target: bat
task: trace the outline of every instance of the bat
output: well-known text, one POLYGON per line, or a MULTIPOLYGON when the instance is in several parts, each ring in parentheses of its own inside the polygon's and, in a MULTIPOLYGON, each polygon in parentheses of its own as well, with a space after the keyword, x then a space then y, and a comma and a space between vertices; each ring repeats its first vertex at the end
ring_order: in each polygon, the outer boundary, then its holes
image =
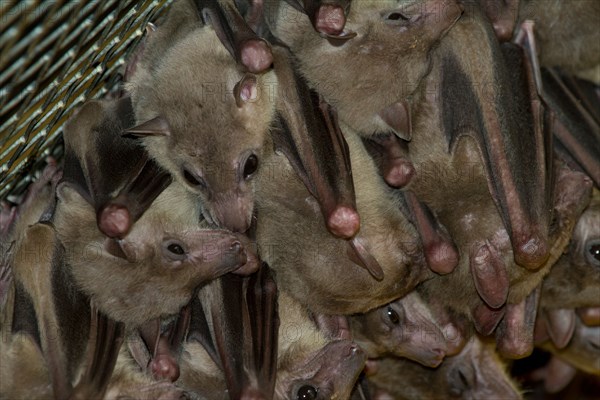
POLYGON ((432 313, 417 292, 412 292, 404 297, 384 306, 364 314, 350 317, 351 329, 355 340, 371 359, 387 356, 404 357, 430 367, 435 368, 441 363, 446 354, 446 340, 432 313))
POLYGON ((451 398, 467 399, 472 398, 487 398, 522 399, 521 393, 506 371, 506 368, 495 351, 493 346, 474 335, 459 354, 446 358, 442 364, 436 369, 427 368, 408 360, 387 358, 379 362, 377 373, 369 378, 375 389, 386 393, 394 399, 451 398))
MULTIPOLYGON (((307 310, 284 293, 278 295, 278 307, 281 311, 278 340, 278 353, 276 365, 277 376, 272 397, 261 393, 262 398, 288 399, 309 398, 314 395, 314 399, 329 398, 347 398, 364 364, 365 356, 358 346, 349 340, 332 341, 325 336, 309 318, 307 310)), ((181 361, 182 375, 177 384, 205 398, 227 398, 224 372, 219 367, 220 362, 214 360, 210 354, 212 352, 195 340, 190 340, 184 344, 181 361)), ((246 395, 253 393, 245 391, 246 395)))
POLYGON ((272 167, 270 173, 259 173, 257 184, 257 217, 256 238, 260 256, 275 271, 278 287, 315 313, 329 315, 344 315, 363 312, 379 307, 407 294, 419 283, 430 276, 422 257, 418 238, 415 231, 406 219, 391 191, 383 182, 359 136, 342 124, 345 139, 348 144, 358 211, 364 221, 355 239, 373 258, 369 265, 377 264, 383 272, 381 280, 371 279, 372 273, 346 242, 329 235, 320 216, 319 205, 294 172, 293 168, 284 156, 274 153, 265 161, 272 167))
MULTIPOLYGON (((201 198, 206 216, 211 221, 236 231, 245 231, 249 228, 253 207, 253 178, 258 169, 264 146, 268 144, 267 135, 276 114, 281 114, 286 128, 277 138, 293 143, 287 157, 300 153, 300 165, 296 164, 315 188, 331 231, 338 236, 351 237, 358 231, 358 215, 352 208, 353 193, 349 181, 349 168, 344 162, 344 145, 337 132, 328 127, 329 112, 319 117, 319 107, 300 96, 301 102, 291 93, 291 99, 284 98, 286 91, 305 94, 309 91, 296 84, 296 77, 283 49, 279 49, 278 68, 258 76, 250 73, 240 73, 236 64, 224 49, 238 46, 235 38, 216 37, 211 29, 198 28, 164 50, 167 55, 172 53, 175 61, 167 63, 159 63, 155 60, 142 58, 128 87, 134 99, 139 125, 127 131, 131 135, 143 137, 143 142, 150 155, 201 198), (181 98, 180 93, 187 93, 183 101, 191 107, 183 113, 179 107, 172 108, 172 98, 181 98), (198 83, 198 89, 190 90, 188 79, 181 79, 187 74, 195 77, 190 80, 198 83), (211 76, 211 82, 219 82, 216 86, 204 82, 202 76, 211 76), (210 147, 220 151, 207 151, 205 143, 211 143, 210 147), (284 89, 278 89, 277 81, 283 81, 284 89), (328 158, 331 153, 336 155, 332 162, 328 158), (196 135, 201 125, 202 137, 196 135), (235 96, 227 96, 226 92, 233 92, 235 96)), ((153 55, 158 52, 152 48, 153 35, 161 31, 160 27, 148 37, 146 45, 153 55)), ((163 35, 157 36, 155 48, 167 42, 163 35)), ((218 20, 209 10, 213 23, 218 20)), ((179 7, 191 6, 183 1, 179 7)), ((169 30, 172 24, 164 23, 169 30)))
MULTIPOLYGON (((412 105, 413 97, 421 81, 431 68, 430 51, 457 20, 463 9, 454 1, 437 2, 431 1, 421 1, 399 6, 396 1, 379 2, 355 2, 349 12, 346 26, 358 36, 337 47, 321 37, 299 13, 285 3, 267 3, 265 10, 273 34, 288 46, 297 58, 301 60, 300 71, 307 80, 310 87, 320 93, 329 104, 337 110, 340 120, 365 137, 392 133, 408 141, 412 135, 412 105), (341 65, 346 66, 335 74, 330 73, 341 65)), ((394 176, 393 167, 402 175, 402 164, 389 163, 392 170, 383 174, 394 176)), ((395 150, 391 148, 385 155, 393 159, 395 150)), ((398 184, 391 179, 390 184, 398 184)))
MULTIPOLYGON (((107 238, 96 229, 93 209, 69 184, 58 187, 58 203, 53 222, 58 238, 65 248, 66 263, 77 286, 92 299, 101 311, 116 320, 124 322, 131 327, 139 326, 146 321, 176 313, 183 306, 189 302, 196 287, 229 272, 235 271, 253 261, 247 254, 250 250, 244 246, 241 236, 222 230, 203 229, 199 224, 199 212, 194 201, 180 185, 172 184, 158 196, 153 205, 137 222, 127 236, 117 241, 107 238)), ((257 269, 255 263, 248 269, 257 269)))
POLYGON ((255 75, 271 66, 272 58, 268 44, 250 31, 232 1, 180 1, 174 6, 164 23, 146 37, 143 52, 135 60, 134 72, 126 86, 132 97, 137 125, 124 131, 125 137, 137 137, 152 159, 197 195, 203 207, 203 213, 209 221, 232 230, 243 232, 248 229, 252 215, 253 205, 252 180, 258 168, 262 150, 274 112, 271 90, 274 83, 273 72, 255 75), (173 99, 177 99, 183 107, 173 107, 173 99), (239 64, 246 70, 240 71, 239 64))

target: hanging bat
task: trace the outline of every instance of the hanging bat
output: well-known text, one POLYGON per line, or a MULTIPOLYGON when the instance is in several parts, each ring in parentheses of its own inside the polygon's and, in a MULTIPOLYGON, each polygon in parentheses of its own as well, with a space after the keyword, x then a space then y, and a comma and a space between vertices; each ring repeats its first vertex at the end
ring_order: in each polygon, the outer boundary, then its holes
POLYGON ((364 314, 350 317, 350 321, 353 337, 369 358, 378 358, 386 356, 404 357, 430 367, 435 368, 441 363, 446 354, 446 340, 432 313, 417 292, 412 292, 404 297, 384 306, 364 314))
MULTIPOLYGON (((358 376, 364 365, 365 355, 356 344, 348 340, 331 341, 321 332, 309 318, 307 310, 284 293, 280 293, 278 301, 280 319, 278 344, 277 373, 273 398, 278 399, 309 399, 348 398, 358 376)), ((207 350, 195 341, 187 341, 182 354, 182 375, 177 384, 204 397, 214 399, 227 398, 223 374, 207 350)))
MULTIPOLYGON (((338 236, 351 237, 358 231, 359 218, 352 205, 353 197, 349 168, 345 163, 343 139, 328 127, 326 116, 313 115, 319 111, 318 105, 301 96, 298 103, 293 92, 298 90, 296 80, 285 54, 280 55, 278 61, 279 69, 258 76, 250 73, 241 74, 224 47, 234 48, 237 42, 220 38, 220 44, 211 29, 198 28, 167 49, 161 60, 171 54, 175 61, 162 63, 142 58, 128 87, 134 99, 139 125, 127 131, 129 135, 143 136, 143 142, 150 155, 201 198, 207 219, 234 230, 244 231, 249 227, 253 206, 253 179, 267 141, 267 134, 276 114, 281 114, 286 129, 278 137, 292 148, 286 148, 288 157, 300 155, 300 161, 294 164, 307 178, 318 195, 330 231, 338 236), (180 93, 187 93, 182 101, 190 107, 183 112, 180 107, 172 107, 174 98, 182 99, 180 93), (190 89, 189 82, 196 82, 198 88, 190 89), (220 149, 216 151, 208 151, 205 143, 211 143, 210 149, 220 149), (202 137, 197 137, 197 127, 201 127, 202 137), (211 83, 205 82, 204 76, 211 76, 211 83), (286 98, 288 89, 292 96, 291 100, 286 98)), ((152 34, 147 44, 151 50, 152 34)), ((180 7, 191 5, 181 2, 180 7)), ((298 93, 309 93, 307 89, 298 93)))
POLYGON ((447 357, 441 365, 435 369, 427 368, 408 360, 387 358, 379 362, 377 373, 369 378, 374 392, 378 390, 386 393, 396 399, 454 398, 467 399, 491 398, 506 399, 522 399, 521 393, 506 371, 506 367, 496 353, 493 346, 474 335, 460 353, 451 357, 447 357))
MULTIPOLYGON (((287 45, 301 62, 299 69, 311 87, 323 95, 324 99, 338 111, 340 120, 366 137, 392 133, 408 141, 412 135, 411 110, 412 97, 423 78, 431 68, 430 51, 460 16, 462 9, 455 1, 436 2, 432 1, 420 1, 400 6, 394 1, 378 2, 355 2, 348 16, 347 27, 358 36, 340 46, 334 46, 328 41, 320 37, 300 15, 284 3, 267 3, 266 11, 273 33, 287 45), (330 72, 337 69, 339 65, 347 66, 334 75, 330 72)), ((402 174, 407 162, 394 162, 397 149, 387 144, 384 148, 385 157, 390 160, 384 175, 392 185, 402 184, 392 177, 402 174)))
POLYGON ((93 300, 100 310, 115 320, 124 322, 132 328, 155 318, 176 313, 181 307, 189 302, 196 287, 229 272, 245 268, 256 269, 257 265, 245 265, 252 260, 246 253, 251 250, 244 246, 242 237, 223 230, 202 229, 199 224, 200 216, 193 198, 180 186, 174 183, 158 196, 153 205, 137 222, 127 236, 117 241, 103 236, 95 227, 93 209, 75 190, 64 184, 58 190, 58 202, 53 221, 59 240, 65 248, 66 262, 77 286, 93 300))
POLYGON ((271 168, 270 173, 259 173, 257 184, 257 221, 256 236, 260 257, 274 269, 279 287, 313 312, 329 315, 344 315, 363 312, 379 307, 407 294, 420 282, 430 276, 422 257, 418 238, 415 231, 405 218, 390 189, 384 184, 358 135, 343 125, 342 130, 349 147, 358 211, 364 223, 354 241, 373 259, 365 262, 343 241, 329 235, 320 216, 318 204, 296 175, 285 157, 274 153, 265 161, 271 168), (364 268, 365 264, 381 267, 380 280, 370 278, 378 273, 364 268))

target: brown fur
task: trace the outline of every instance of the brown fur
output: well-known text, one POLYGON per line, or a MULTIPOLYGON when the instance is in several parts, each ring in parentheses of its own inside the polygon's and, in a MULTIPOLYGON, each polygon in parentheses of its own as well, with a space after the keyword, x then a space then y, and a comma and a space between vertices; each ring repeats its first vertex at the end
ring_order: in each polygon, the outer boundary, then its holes
POLYGON ((447 348, 444 335, 427 305, 421 298, 417 292, 412 292, 406 296, 388 305, 381 307, 363 315, 356 315, 349 318, 353 335, 357 342, 370 358, 378 358, 384 356, 404 357, 430 367, 435 367, 441 363, 446 352, 447 348), (398 317, 398 324, 393 320, 394 314, 390 317, 389 313, 395 313, 398 317))
POLYGON ((420 1, 414 7, 419 10, 428 9, 429 15, 425 17, 426 21, 403 33, 398 26, 388 25, 381 14, 400 9, 410 16, 412 12, 405 1, 375 1, 354 1, 347 18, 346 28, 357 33, 357 37, 347 41, 343 46, 334 46, 314 31, 308 19, 302 14, 284 2, 269 2, 265 4, 267 17, 275 35, 286 43, 298 58, 300 71, 314 88, 322 94, 329 103, 337 109, 341 120, 360 133, 366 135, 389 132, 390 128, 378 114, 394 103, 409 99, 431 67, 429 53, 435 44, 445 33, 460 13, 455 2, 420 1))
POLYGON ((590 240, 600 240, 600 234, 600 191, 595 190, 592 202, 580 218, 575 227, 568 253, 562 256, 552 268, 549 274, 544 281, 541 304, 545 308, 572 308, 600 306, 600 271, 597 266, 593 265, 586 254, 586 243, 590 240))
POLYGON ((598 26, 600 19, 600 3, 594 0, 523 0, 521 4, 520 21, 530 19, 534 21, 537 42, 541 65, 551 67, 560 67, 571 73, 581 74, 591 70, 596 71, 594 79, 596 83, 600 83, 600 77, 597 73, 600 65, 600 30, 598 26))
MULTIPOLYGON (((192 29, 182 22, 181 31, 177 30, 176 41, 166 48, 166 43, 156 45, 165 51, 152 50, 147 57, 143 57, 127 89, 131 93, 138 123, 145 122, 159 116, 165 119, 169 126, 168 135, 147 137, 142 140, 148 153, 186 187, 200 198, 205 216, 216 223, 237 230, 246 230, 252 214, 254 200, 252 179, 242 177, 246 158, 252 153, 258 157, 260 167, 262 160, 262 149, 268 138, 269 126, 274 115, 274 91, 276 80, 272 71, 256 77, 257 98, 237 105, 233 94, 235 86, 244 76, 211 27, 200 27, 192 29), (184 168, 206 181, 206 189, 190 185, 184 176, 184 168), (236 220, 232 221, 231 215, 235 215, 236 220)), ((168 40, 157 34, 181 27, 172 21, 168 21, 156 31, 158 41, 168 40)), ((147 45, 152 48, 153 35, 149 36, 147 45)), ((174 18, 181 19, 181 13, 175 13, 174 18)))
POLYGON ((335 238, 327 232, 317 205, 283 156, 273 154, 268 160, 270 171, 259 175, 257 187, 258 206, 257 239, 261 256, 275 272, 278 287, 315 312, 333 315, 364 312, 390 302, 406 294, 429 275, 421 256, 416 233, 400 211, 400 204, 395 201, 390 191, 384 184, 358 135, 348 128, 344 128, 345 136, 349 146, 358 211, 363 222, 358 237, 366 242, 367 248, 380 264, 384 273, 384 280, 379 282, 372 278, 367 271, 351 261, 346 254, 349 246, 346 241, 335 238))
POLYGON ((154 318, 175 313, 190 300, 193 290, 199 285, 235 269, 246 262, 244 253, 229 250, 230 246, 239 239, 228 231, 208 231, 198 226, 199 215, 189 194, 179 184, 172 184, 155 201, 152 206, 138 221, 127 236, 119 242, 128 259, 113 256, 106 249, 107 239, 96 228, 94 210, 78 193, 66 186, 59 189, 59 200, 54 222, 58 235, 66 250, 66 261, 78 287, 92 298, 100 310, 115 319, 135 326, 154 318), (180 243, 186 252, 185 260, 176 261, 168 257, 166 246, 172 239, 180 243))
POLYGON ((445 359, 443 363, 436 369, 427 368, 411 361, 399 359, 384 359, 380 364, 377 373, 369 379, 374 383, 375 387, 388 393, 394 399, 402 399, 411 400, 452 398, 469 399, 522 399, 521 395, 515 384, 509 376, 504 365, 495 352, 493 345, 485 342, 474 336, 459 354, 445 359))

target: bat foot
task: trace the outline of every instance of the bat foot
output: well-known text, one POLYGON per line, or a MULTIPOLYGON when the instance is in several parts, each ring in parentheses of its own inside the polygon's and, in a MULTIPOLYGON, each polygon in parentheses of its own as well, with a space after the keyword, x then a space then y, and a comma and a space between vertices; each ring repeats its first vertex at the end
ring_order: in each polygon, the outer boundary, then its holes
POLYGON ((356 210, 351 207, 345 206, 339 206, 333 210, 327 219, 327 227, 330 232, 336 236, 345 239, 349 239, 356 235, 360 228, 360 217, 356 210))
POLYGON ((541 267, 548 259, 550 255, 547 241, 538 235, 531 235, 528 239, 522 240, 517 242, 514 247, 514 259, 517 264, 529 270, 535 270, 541 267))
POLYGON ((242 47, 240 56, 242 64, 247 68, 249 72, 256 73, 260 73, 270 68, 273 62, 273 56, 269 44, 265 41, 257 39, 253 39, 245 42, 242 47))
POLYGON ((98 228, 107 236, 111 238, 120 238, 127 234, 127 233, 131 227, 131 219, 129 211, 126 207, 116 204, 108 204, 102 208, 98 214, 97 221, 98 228))

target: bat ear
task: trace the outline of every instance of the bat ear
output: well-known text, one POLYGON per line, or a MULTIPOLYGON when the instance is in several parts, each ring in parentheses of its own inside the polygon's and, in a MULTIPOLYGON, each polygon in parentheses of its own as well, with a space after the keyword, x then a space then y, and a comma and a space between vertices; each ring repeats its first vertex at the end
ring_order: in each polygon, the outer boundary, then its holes
POLYGON ((517 22, 520 0, 480 0, 481 8, 492 24, 497 37, 502 42, 509 41, 512 37, 517 22))
POLYGON ((168 122, 162 117, 158 116, 134 127, 127 129, 123 131, 122 136, 144 137, 149 136, 170 136, 170 128, 168 122))
POLYGON ((124 241, 116 239, 110 238, 106 238, 104 245, 104 250, 108 253, 115 257, 123 259, 131 263, 136 262, 140 257, 137 253, 135 247, 128 243, 124 241))
POLYGON ((258 95, 258 84, 256 76, 248 73, 235 85, 234 90, 234 96, 238 107, 242 107, 246 102, 252 102, 257 99, 258 95))
POLYGON ((407 141, 410 141, 412 137, 412 130, 411 107, 408 100, 402 100, 389 106, 379 113, 379 115, 383 120, 394 132, 399 137, 407 141))
POLYGON ((149 35, 156 31, 157 28, 156 25, 151 22, 148 22, 145 29, 146 30, 146 34, 149 35))

